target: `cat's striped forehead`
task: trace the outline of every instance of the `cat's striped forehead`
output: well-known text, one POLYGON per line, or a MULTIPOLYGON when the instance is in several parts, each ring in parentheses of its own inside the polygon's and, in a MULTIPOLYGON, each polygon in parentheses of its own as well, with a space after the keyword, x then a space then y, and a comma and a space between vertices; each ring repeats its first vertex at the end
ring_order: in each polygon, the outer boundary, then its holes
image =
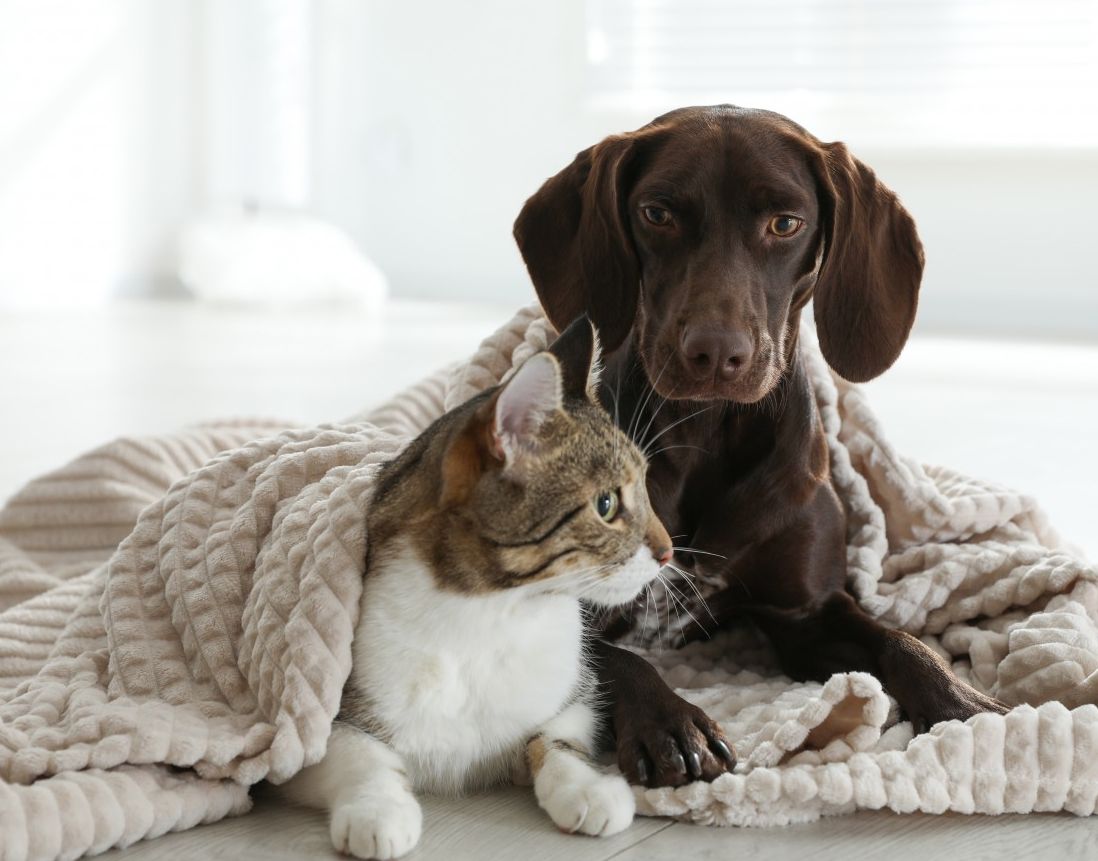
POLYGON ((615 478, 620 482, 642 480, 646 467, 646 462, 641 452, 617 426, 606 412, 593 404, 585 402, 571 405, 566 419, 547 426, 543 439, 545 468, 554 468, 566 474, 574 473, 576 482, 586 475, 590 480, 615 478))

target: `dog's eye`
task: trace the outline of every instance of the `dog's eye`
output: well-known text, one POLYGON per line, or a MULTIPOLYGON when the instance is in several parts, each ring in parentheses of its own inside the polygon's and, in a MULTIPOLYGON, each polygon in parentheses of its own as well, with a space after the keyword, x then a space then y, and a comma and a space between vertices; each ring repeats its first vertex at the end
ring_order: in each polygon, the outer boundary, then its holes
POLYGON ((768 224, 768 230, 771 234, 784 238, 789 237, 795 234, 800 230, 804 223, 803 219, 794 216, 786 215, 780 215, 772 218, 768 224))
POLYGON ((652 224, 658 226, 667 226, 673 221, 670 213, 667 209, 657 206, 646 206, 642 208, 642 212, 646 220, 652 224))

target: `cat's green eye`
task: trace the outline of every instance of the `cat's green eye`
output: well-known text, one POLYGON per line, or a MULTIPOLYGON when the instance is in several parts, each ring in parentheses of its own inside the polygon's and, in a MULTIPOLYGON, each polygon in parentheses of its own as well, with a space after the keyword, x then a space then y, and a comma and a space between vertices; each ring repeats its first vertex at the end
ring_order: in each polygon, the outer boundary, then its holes
POLYGON ((596 511, 601 519, 605 522, 610 523, 617 517, 620 507, 620 501, 618 491, 603 491, 598 494, 594 501, 596 511))

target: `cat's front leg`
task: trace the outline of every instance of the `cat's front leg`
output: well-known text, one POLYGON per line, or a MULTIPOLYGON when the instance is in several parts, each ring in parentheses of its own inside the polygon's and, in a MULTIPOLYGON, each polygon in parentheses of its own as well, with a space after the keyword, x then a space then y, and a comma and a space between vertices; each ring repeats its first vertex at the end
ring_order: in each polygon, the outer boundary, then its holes
POLYGON ((393 859, 404 855, 417 845, 422 831, 422 811, 411 790, 400 756, 387 745, 367 733, 347 724, 335 722, 325 756, 320 762, 303 770, 282 787, 283 795, 299 804, 329 809, 331 838, 335 849, 365 859, 393 859))
POLYGON ((626 781, 620 776, 602 774, 587 759, 593 743, 595 717, 591 708, 583 703, 574 703, 544 725, 539 733, 528 742, 526 754, 537 800, 558 827, 569 833, 578 832, 595 836, 608 836, 622 831, 631 824, 635 810, 633 794, 626 781))

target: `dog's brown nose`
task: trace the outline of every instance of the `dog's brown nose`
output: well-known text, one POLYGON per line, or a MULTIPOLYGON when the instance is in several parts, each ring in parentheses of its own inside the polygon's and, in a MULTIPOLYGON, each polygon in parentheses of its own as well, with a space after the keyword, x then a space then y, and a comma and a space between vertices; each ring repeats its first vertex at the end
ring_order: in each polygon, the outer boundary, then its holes
POLYGON ((717 377, 726 381, 734 378, 748 362, 753 346, 750 335, 742 331, 729 331, 714 327, 698 327, 685 330, 682 342, 682 353, 688 367, 697 378, 706 379, 717 377))

